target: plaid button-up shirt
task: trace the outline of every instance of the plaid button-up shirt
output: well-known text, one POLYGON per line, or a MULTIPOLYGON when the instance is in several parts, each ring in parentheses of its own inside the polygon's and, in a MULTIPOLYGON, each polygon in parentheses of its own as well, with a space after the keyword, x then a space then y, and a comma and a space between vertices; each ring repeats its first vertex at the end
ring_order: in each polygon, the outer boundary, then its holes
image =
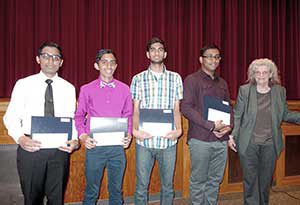
MULTIPOLYGON (((132 100, 140 100, 140 109, 174 109, 175 103, 183 98, 183 88, 181 76, 178 73, 166 70, 166 67, 161 75, 155 75, 150 68, 138 74, 133 77, 130 89, 131 89, 132 100)), ((159 136, 153 136, 152 138, 143 140, 143 141, 137 139, 136 141, 139 145, 150 148, 164 149, 176 144, 178 140, 174 141, 168 139, 162 138, 159 136)))

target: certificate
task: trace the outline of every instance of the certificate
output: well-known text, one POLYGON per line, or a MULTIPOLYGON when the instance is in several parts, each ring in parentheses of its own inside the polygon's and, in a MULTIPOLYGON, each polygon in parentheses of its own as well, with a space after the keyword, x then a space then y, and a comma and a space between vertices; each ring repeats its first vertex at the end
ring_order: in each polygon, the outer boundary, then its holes
POLYGON ((66 142, 72 138, 72 118, 64 117, 48 117, 32 116, 31 121, 31 138, 33 139, 41 142, 41 149, 57 148, 61 146, 66 146, 66 142))
POLYGON ((172 127, 172 123, 162 123, 148 122, 144 122, 142 126, 142 130, 149 133, 153 136, 166 136, 167 133, 173 130, 172 127))
POLYGON ((208 96, 204 96, 204 119, 207 120, 215 122, 216 121, 222 120, 224 124, 229 125, 230 125, 230 118, 231 108, 228 101, 224 101, 216 97, 208 96))
POLYGON ((128 119, 126 118, 101 117, 91 117, 90 126, 91 137, 95 139, 97 143, 96 145, 99 146, 123 145, 125 143, 123 141, 126 134, 127 134, 128 128, 128 119))
POLYGON ((215 121, 222 120, 225 125, 230 125, 230 113, 220 111, 216 109, 210 108, 208 110, 208 118, 207 120, 215 122, 215 121))
POLYGON ((123 145, 124 143, 123 141, 125 136, 125 132, 103 132, 101 133, 95 133, 94 132, 93 137, 96 141, 96 146, 106 146, 119 145, 123 145))
POLYGON ((57 148, 61 146, 67 146, 66 143, 68 140, 68 134, 66 133, 33 133, 32 135, 32 139, 36 140, 41 142, 41 149, 43 149, 48 148, 46 149, 53 148, 57 148))
POLYGON ((169 109, 140 109, 139 124, 139 130, 141 130, 149 133, 153 136, 164 136, 169 132, 173 130, 174 130, 174 117, 173 110, 169 109))

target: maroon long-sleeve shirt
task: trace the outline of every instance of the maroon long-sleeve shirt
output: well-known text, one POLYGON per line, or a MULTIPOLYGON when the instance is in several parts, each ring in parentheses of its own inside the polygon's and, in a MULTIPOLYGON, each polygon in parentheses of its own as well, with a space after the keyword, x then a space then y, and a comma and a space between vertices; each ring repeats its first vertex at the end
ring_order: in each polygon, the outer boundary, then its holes
POLYGON ((200 70, 186 77, 184 81, 184 95, 183 99, 181 103, 181 111, 186 118, 188 119, 189 123, 188 136, 188 140, 191 138, 196 138, 196 139, 208 142, 215 141, 219 140, 224 141, 229 139, 227 134, 220 138, 216 137, 211 130, 214 126, 214 122, 206 120, 205 121, 203 113, 204 109, 203 99, 205 95, 212 96, 220 99, 226 101, 230 102, 229 92, 227 82, 219 76, 215 75, 215 78, 213 79, 207 74, 204 71, 200 70))

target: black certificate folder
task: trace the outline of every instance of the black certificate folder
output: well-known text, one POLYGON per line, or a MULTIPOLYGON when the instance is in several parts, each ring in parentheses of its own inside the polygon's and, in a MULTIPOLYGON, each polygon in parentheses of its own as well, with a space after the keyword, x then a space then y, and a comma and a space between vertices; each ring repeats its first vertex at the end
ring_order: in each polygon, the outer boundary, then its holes
POLYGON ((67 133, 68 135, 68 140, 71 140, 72 138, 72 118, 64 117, 48 117, 32 116, 31 123, 31 135, 35 134, 39 134, 46 133, 44 134, 50 133, 48 134, 54 133, 52 134, 59 133, 67 133))
POLYGON ((149 133, 153 136, 164 136, 169 132, 173 130, 174 130, 174 114, 172 109, 140 109, 139 118, 139 130, 141 130, 145 131, 149 133))
POLYGON ((141 127, 142 123, 147 122, 166 123, 171 123, 172 125, 173 130, 174 128, 174 117, 173 110, 171 109, 141 109, 140 108, 139 123, 141 127))
POLYGON ((66 143, 67 141, 72 139, 72 118, 64 117, 40 117, 32 116, 31 123, 31 135, 32 139, 36 140, 40 142, 41 142, 41 149, 45 149, 58 148, 61 146, 67 146, 66 143))
POLYGON ((208 96, 204 96, 204 119, 207 120, 214 121, 219 120, 223 120, 224 123, 228 125, 230 125, 230 118, 231 108, 229 104, 229 102, 222 100, 216 97, 208 96))

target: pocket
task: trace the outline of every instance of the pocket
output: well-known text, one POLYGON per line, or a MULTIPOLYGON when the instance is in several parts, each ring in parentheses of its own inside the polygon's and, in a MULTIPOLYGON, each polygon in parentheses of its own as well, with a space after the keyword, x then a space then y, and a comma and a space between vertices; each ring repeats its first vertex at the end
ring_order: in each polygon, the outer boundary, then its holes
POLYGON ((226 86, 222 84, 220 85, 216 88, 216 86, 215 85, 211 83, 206 83, 208 84, 203 84, 201 87, 201 91, 203 94, 203 96, 207 95, 209 96, 213 96, 219 98, 221 100, 229 100, 224 98, 227 96, 228 92, 228 90, 226 86))

